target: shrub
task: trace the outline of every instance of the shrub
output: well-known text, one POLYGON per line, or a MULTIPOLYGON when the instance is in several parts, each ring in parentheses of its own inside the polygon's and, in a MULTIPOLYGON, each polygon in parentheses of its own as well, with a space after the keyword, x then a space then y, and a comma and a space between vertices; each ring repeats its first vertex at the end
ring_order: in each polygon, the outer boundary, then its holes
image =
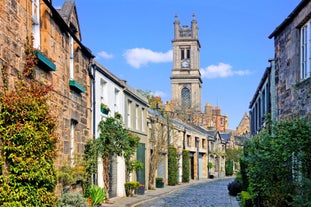
POLYGON ((87 203, 86 201, 81 194, 77 193, 65 193, 58 201, 58 207, 87 207, 87 203))
POLYGON ((178 182, 178 170, 177 153, 177 149, 175 147, 171 146, 169 146, 168 151, 168 185, 172 185, 173 186, 177 184, 178 182))
POLYGON ((100 204, 104 202, 106 198, 106 193, 104 189, 94 185, 95 186, 91 186, 89 191, 90 197, 92 200, 92 206, 95 206, 100 204))
POLYGON ((133 192, 139 188, 139 182, 134 181, 132 182, 127 182, 124 184, 125 186, 126 195, 129 196, 131 196, 135 193, 133 192))
POLYGON ((241 198, 242 206, 245 207, 250 207, 254 206, 252 204, 252 200, 250 195, 249 192, 245 191, 242 191, 241 194, 241 198))
POLYGON ((225 170, 226 176, 232 176, 233 174, 233 161, 231 159, 227 159, 225 163, 225 170))
POLYGON ((238 181, 234 181, 230 183, 229 183, 227 187, 228 187, 229 195, 234 196, 238 196, 236 195, 242 191, 242 186, 238 181))
POLYGON ((189 151, 185 150, 183 150, 182 155, 182 182, 187 183, 185 182, 189 182, 190 178, 190 168, 189 170, 190 162, 190 155, 189 151))

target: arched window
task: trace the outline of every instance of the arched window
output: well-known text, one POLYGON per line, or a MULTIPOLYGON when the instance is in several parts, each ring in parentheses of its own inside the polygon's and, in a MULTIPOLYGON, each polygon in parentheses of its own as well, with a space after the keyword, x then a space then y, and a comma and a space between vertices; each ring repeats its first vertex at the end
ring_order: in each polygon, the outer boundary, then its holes
POLYGON ((191 106, 191 96, 190 89, 186 87, 184 87, 181 92, 182 102, 182 108, 187 109, 189 109, 191 106))

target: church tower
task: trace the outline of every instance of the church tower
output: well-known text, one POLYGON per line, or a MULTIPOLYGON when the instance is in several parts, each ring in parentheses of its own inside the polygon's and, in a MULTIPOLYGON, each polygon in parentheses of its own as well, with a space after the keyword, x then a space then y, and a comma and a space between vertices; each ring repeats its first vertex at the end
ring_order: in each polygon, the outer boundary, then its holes
POLYGON ((185 25, 181 27, 177 16, 175 17, 174 26, 174 39, 172 40, 173 48, 173 63, 172 74, 170 78, 171 82, 172 100, 175 105, 175 109, 184 111, 201 112, 201 95, 202 81, 200 71, 200 43, 198 37, 198 28, 196 19, 194 14, 191 23, 191 27, 185 25))

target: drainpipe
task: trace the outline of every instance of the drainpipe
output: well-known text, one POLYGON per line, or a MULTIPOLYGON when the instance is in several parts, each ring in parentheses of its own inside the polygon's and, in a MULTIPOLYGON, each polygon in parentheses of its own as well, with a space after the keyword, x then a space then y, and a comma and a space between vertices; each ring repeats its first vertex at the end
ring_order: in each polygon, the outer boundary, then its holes
MULTIPOLYGON (((91 97, 92 109, 92 128, 93 140, 95 140, 96 136, 96 124, 95 126, 96 118, 96 104, 95 97, 96 99, 95 92, 95 69, 96 65, 93 63, 93 59, 91 59, 89 65, 88 64, 88 69, 89 75, 91 79, 91 87, 90 91, 92 95, 91 97)), ((97 183, 97 178, 96 180, 97 175, 95 172, 92 177, 92 183, 95 184, 97 183)))

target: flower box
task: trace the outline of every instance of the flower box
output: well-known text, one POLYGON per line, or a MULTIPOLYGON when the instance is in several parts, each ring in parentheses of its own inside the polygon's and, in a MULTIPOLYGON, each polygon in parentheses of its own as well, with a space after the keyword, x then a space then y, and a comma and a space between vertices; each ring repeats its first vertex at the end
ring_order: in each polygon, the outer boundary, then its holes
POLYGON ((145 186, 142 184, 141 183, 136 191, 136 194, 141 195, 143 195, 145 191, 145 186))
POLYGON ((102 113, 107 115, 110 111, 110 110, 107 105, 106 105, 103 103, 101 103, 100 108, 100 110, 102 113))

